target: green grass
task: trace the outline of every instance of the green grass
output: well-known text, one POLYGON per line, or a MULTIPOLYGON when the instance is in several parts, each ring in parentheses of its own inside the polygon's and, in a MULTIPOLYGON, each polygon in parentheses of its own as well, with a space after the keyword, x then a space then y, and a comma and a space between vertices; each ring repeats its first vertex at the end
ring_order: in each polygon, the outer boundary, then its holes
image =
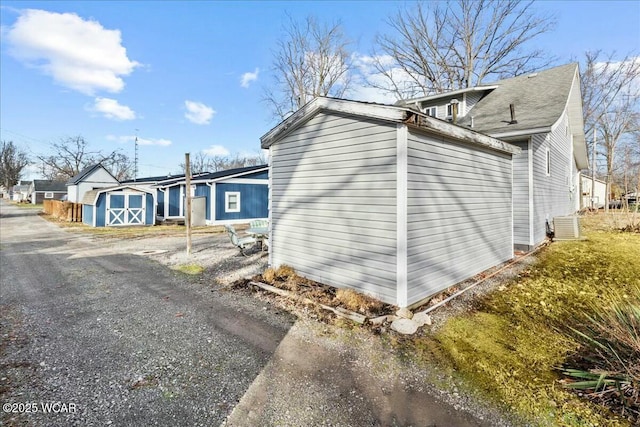
POLYGON ((601 222, 593 219, 587 225, 587 241, 556 242, 541 254, 537 263, 501 291, 497 291, 479 301, 477 311, 450 319, 435 335, 425 337, 416 345, 431 349, 426 357, 432 357, 455 372, 466 386, 536 425, 585 426, 595 425, 608 426, 628 425, 627 421, 615 416, 603 407, 582 399, 562 385, 559 369, 578 349, 579 345, 570 329, 584 326, 588 316, 600 307, 607 306, 617 296, 639 304, 640 264, 640 235, 609 230, 596 226, 601 222))
POLYGON ((197 275, 201 274, 204 270, 204 267, 201 266, 197 264, 182 264, 184 265, 180 265, 172 267, 172 269, 179 271, 186 274, 193 275, 197 275))

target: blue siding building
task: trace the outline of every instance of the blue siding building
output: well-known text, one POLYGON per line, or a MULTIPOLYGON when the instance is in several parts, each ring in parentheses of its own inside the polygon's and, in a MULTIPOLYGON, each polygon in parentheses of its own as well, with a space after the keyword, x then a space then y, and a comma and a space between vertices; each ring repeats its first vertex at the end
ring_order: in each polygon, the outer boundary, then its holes
MULTIPOLYGON (((268 219, 268 165, 255 166, 233 169, 199 175, 192 178, 190 193, 192 197, 205 197, 204 211, 198 213, 205 217, 207 225, 238 223, 247 222, 256 219, 268 219)), ((155 184, 158 197, 158 215, 166 220, 177 220, 184 219, 186 184, 184 177, 180 177, 155 184)))
POLYGON ((86 192, 82 200, 83 208, 83 223, 95 227, 116 226, 155 225, 155 192, 129 186, 116 186, 118 187, 103 188, 86 192))

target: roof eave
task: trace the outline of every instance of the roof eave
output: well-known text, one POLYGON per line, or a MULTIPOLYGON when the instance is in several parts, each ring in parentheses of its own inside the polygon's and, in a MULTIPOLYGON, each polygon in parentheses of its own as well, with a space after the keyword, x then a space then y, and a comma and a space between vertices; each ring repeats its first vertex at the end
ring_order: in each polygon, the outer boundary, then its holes
POLYGON ((261 144, 261 148, 267 149, 281 138, 316 115, 321 111, 332 111, 347 114, 359 115, 381 120, 399 122, 405 119, 408 110, 403 107, 392 106, 380 104, 369 104, 339 99, 331 98, 318 97, 308 103, 268 132, 260 138, 261 144))
POLYGON ((413 128, 434 133, 467 143, 471 143, 488 149, 514 155, 520 154, 521 150, 519 147, 510 144, 495 137, 487 135, 441 120, 422 114, 414 113, 413 120, 406 123, 413 128))
POLYGON ((395 103, 396 106, 403 106, 411 104, 440 99, 449 97, 470 92, 479 91, 484 91, 496 89, 500 85, 488 85, 484 86, 478 86, 450 91, 432 95, 425 96, 417 98, 412 98, 404 100, 400 100, 395 103))

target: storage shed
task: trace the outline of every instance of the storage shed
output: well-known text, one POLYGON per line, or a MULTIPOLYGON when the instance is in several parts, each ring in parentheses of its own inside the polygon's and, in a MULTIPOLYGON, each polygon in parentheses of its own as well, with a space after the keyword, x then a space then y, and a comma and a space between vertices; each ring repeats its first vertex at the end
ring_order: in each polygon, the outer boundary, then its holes
POLYGON ((128 186, 118 186, 87 191, 82 201, 83 207, 83 223, 96 227, 112 226, 155 225, 155 199, 153 191, 145 190, 128 186))
POLYGON ((337 287, 348 287, 372 295, 387 303, 408 306, 513 257, 512 194, 512 156, 520 151, 517 147, 407 108, 327 98, 317 98, 261 137, 261 147, 270 150, 270 264, 275 267, 284 264, 290 265, 302 276, 337 287))

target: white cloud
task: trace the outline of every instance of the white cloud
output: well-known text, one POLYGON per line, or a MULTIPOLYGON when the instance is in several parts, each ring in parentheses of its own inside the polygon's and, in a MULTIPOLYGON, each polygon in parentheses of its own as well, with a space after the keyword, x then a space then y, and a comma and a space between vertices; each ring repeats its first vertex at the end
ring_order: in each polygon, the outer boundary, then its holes
POLYGON ((251 82, 256 81, 258 78, 259 72, 259 68, 256 68, 254 72, 247 72, 242 75, 241 80, 241 86, 245 88, 249 87, 251 82))
POLYGON ((106 138, 107 140, 114 141, 121 143, 125 143, 134 142, 137 137, 139 145, 158 146, 168 146, 172 144, 172 141, 167 139, 153 139, 138 137, 134 135, 125 135, 119 136, 111 135, 107 135, 106 138))
POLYGON ((117 93, 123 89, 124 83, 121 77, 129 75, 140 64, 128 58, 126 50, 122 45, 120 30, 107 30, 96 20, 85 20, 73 13, 55 13, 42 10, 27 9, 21 12, 20 16, 4 35, 10 46, 10 54, 27 65, 35 67, 52 76, 54 80, 63 86, 90 95, 102 90, 117 93))
POLYGON ((379 63, 385 68, 386 72, 394 77, 394 80, 400 88, 410 88, 414 86, 414 82, 411 76, 400 68, 395 66, 395 62, 390 55, 372 56, 355 53, 352 57, 352 61, 356 71, 351 75, 352 85, 348 93, 349 97, 357 100, 369 102, 374 102, 386 104, 392 104, 397 101, 397 97, 390 91, 391 89, 387 76, 382 73, 376 68, 374 64, 379 63), (379 89, 386 87, 390 90, 379 89), (371 83, 377 87, 371 87, 371 83))
POLYGON ((90 110, 103 114, 107 118, 117 120, 132 120, 136 118, 136 114, 130 107, 119 104, 117 100, 106 98, 99 98, 101 97, 95 99, 94 105, 90 110))
POLYGON ((229 150, 223 146, 219 145, 211 145, 209 148, 202 150, 203 153, 210 156, 226 156, 230 154, 229 150))
POLYGON ((185 100, 185 106, 187 110, 184 117, 193 123, 202 125, 209 124, 216 111, 210 107, 202 103, 193 101, 185 100))

